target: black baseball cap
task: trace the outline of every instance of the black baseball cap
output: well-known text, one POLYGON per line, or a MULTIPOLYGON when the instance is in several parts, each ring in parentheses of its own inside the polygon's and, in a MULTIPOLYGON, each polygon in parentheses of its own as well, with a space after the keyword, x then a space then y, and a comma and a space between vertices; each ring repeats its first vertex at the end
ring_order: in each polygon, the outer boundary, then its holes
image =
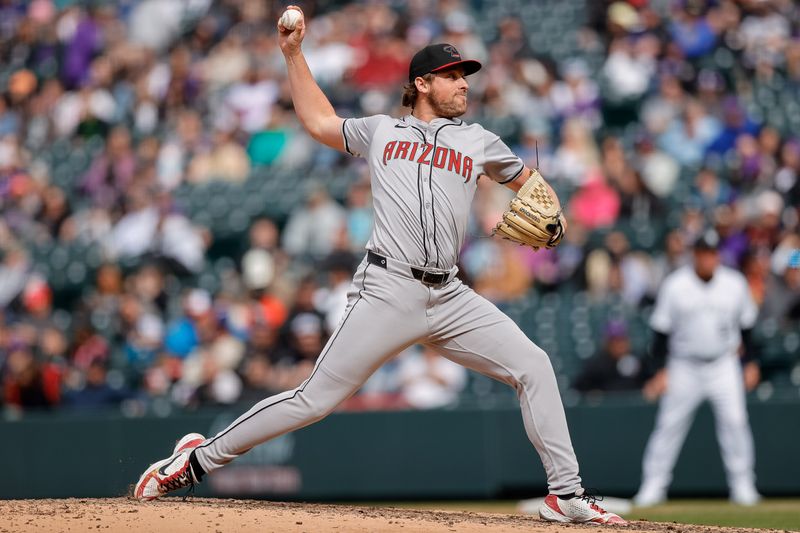
POLYGON ((482 66, 480 62, 473 60, 463 60, 460 53, 455 46, 445 43, 428 45, 416 53, 412 59, 409 68, 409 82, 413 82, 416 78, 426 74, 439 71, 450 67, 459 66, 463 67, 466 76, 472 74, 480 70, 482 66))
POLYGON ((717 251, 720 244, 720 238, 717 232, 713 229, 709 229, 702 234, 694 241, 693 248, 696 250, 708 250, 717 251))

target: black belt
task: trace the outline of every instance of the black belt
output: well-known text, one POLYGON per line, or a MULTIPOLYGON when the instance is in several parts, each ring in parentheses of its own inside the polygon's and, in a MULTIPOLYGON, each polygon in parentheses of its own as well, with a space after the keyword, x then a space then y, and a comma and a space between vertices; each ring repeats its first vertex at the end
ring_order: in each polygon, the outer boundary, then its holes
MULTIPOLYGON (((409 267, 413 278, 426 285, 434 286, 444 284, 448 279, 450 274, 447 272, 432 272, 413 267, 409 267)), ((367 256, 367 263, 386 269, 386 258, 368 249, 367 256)))

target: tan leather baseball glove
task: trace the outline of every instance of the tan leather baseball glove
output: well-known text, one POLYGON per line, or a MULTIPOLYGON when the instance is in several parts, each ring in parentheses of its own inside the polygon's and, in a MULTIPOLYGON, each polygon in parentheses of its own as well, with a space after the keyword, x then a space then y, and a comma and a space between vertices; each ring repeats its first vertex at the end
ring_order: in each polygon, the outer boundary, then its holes
POLYGON ((502 238, 538 249, 542 247, 551 248, 558 245, 564 234, 564 219, 558 203, 551 193, 538 170, 534 169, 528 180, 520 189, 512 200, 502 219, 493 230, 493 235, 497 235, 502 238))

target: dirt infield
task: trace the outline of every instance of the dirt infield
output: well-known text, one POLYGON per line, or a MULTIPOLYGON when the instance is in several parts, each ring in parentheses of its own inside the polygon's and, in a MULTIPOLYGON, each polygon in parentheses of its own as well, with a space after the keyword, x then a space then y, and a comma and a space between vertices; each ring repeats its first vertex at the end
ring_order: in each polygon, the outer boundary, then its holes
MULTIPOLYGON (((234 532, 337 532, 372 533, 507 532, 562 533, 584 530, 598 531, 597 526, 581 526, 544 523, 534 517, 517 515, 310 504, 282 503, 241 500, 192 499, 184 502, 174 498, 148 503, 119 498, 113 499, 16 500, 0 501, 0 533, 21 532, 45 532, 124 531, 130 533, 163 532, 177 533, 234 532)), ((755 530, 657 523, 637 521, 622 529, 627 532, 700 533, 735 533, 755 530)))

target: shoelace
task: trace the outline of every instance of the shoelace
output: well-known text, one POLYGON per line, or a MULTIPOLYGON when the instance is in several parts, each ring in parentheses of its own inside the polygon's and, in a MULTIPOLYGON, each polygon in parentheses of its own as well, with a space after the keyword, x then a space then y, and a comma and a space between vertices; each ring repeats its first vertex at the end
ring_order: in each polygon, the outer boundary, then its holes
POLYGON ((586 501, 589 506, 596 511, 603 513, 606 512, 603 508, 597 505, 596 502, 603 500, 603 496, 598 495, 598 491, 595 489, 584 489, 584 493, 580 497, 581 500, 586 501))
POLYGON ((182 497, 182 501, 185 502, 194 497, 195 489, 196 484, 192 482, 192 484, 191 482, 187 491, 182 497))
POLYGON ((190 469, 187 467, 184 472, 174 478, 162 481, 161 485, 167 489, 167 492, 179 489, 188 486, 190 486, 193 491, 194 487, 194 483, 190 469))

